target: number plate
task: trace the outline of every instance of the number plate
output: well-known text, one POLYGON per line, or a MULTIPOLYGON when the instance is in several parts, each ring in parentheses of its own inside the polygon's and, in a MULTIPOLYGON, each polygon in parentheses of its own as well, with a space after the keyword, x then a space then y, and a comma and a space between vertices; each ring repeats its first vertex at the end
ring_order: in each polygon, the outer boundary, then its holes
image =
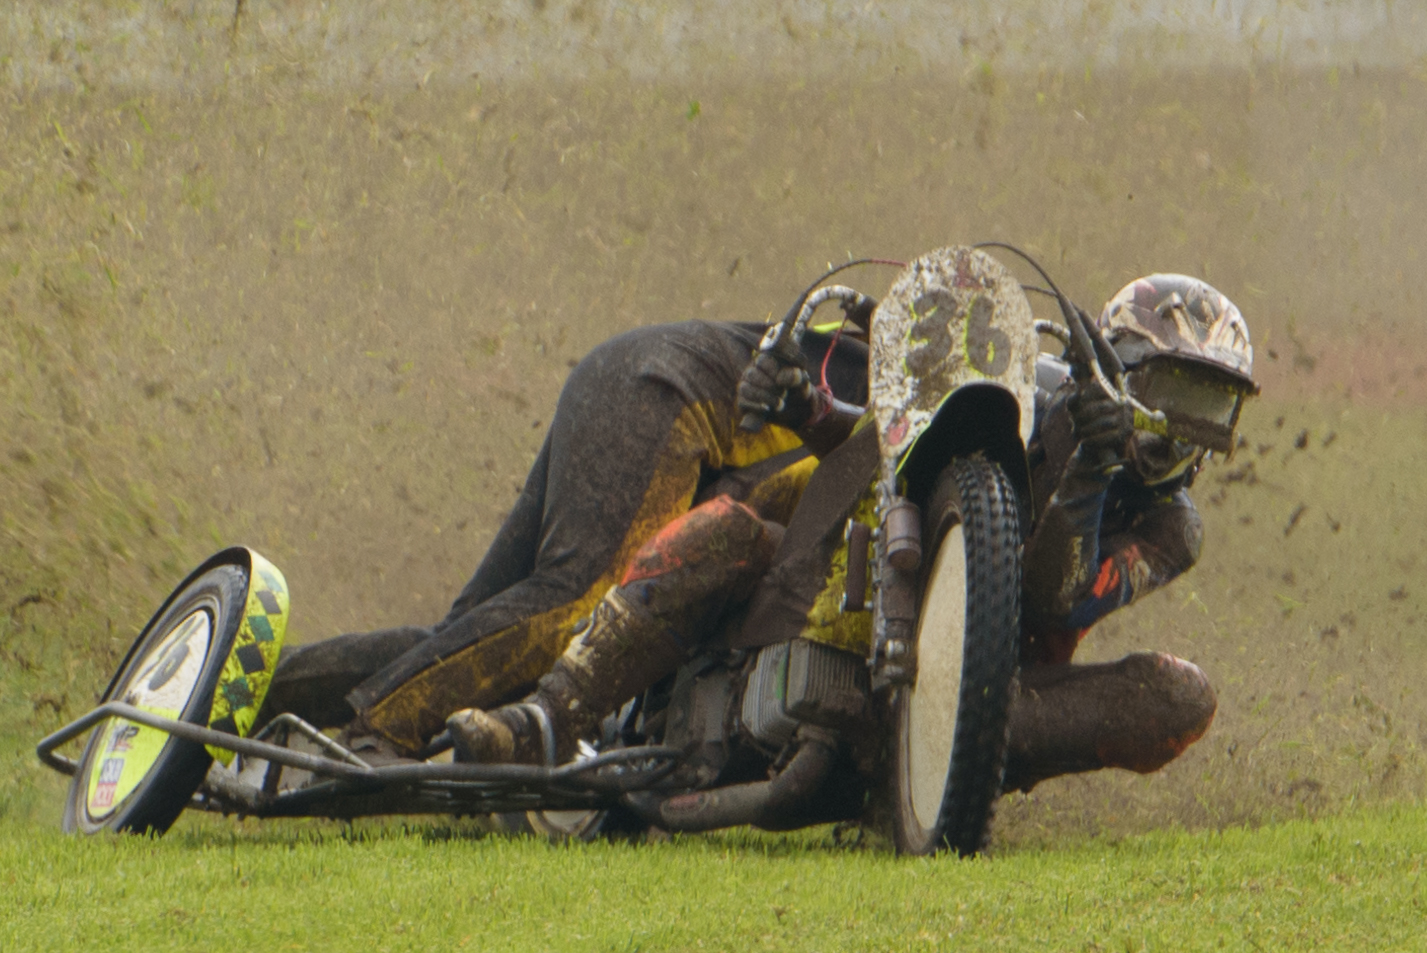
POLYGON ((904 270, 877 309, 872 324, 871 398, 884 458, 898 458, 927 427, 946 399, 960 387, 974 383, 991 383, 1011 391, 1024 411, 1020 423, 1021 442, 1028 443, 1033 423, 1036 354, 1040 348, 1029 303, 1017 280, 994 257, 966 246, 952 246, 919 257, 904 270))

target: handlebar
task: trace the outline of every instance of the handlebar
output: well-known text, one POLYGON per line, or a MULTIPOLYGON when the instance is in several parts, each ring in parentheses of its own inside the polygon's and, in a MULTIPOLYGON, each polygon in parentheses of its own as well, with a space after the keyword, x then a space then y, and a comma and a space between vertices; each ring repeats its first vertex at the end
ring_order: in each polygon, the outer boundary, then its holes
MULTIPOLYGON (((845 313, 876 306, 876 300, 850 287, 839 285, 827 285, 801 296, 801 306, 790 310, 779 323, 770 326, 759 345, 758 353, 774 353, 783 363, 793 364, 799 361, 799 346, 813 314, 818 307, 830 300, 841 301, 845 313)), ((744 432, 757 433, 766 421, 761 414, 750 412, 744 415, 739 426, 744 432)))

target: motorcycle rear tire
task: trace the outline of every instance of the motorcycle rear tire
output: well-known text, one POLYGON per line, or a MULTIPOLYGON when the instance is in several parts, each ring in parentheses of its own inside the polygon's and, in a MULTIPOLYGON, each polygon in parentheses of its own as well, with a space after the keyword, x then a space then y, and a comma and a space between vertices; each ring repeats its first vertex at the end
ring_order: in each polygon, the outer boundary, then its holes
POLYGON ((592 841, 597 837, 607 812, 603 810, 580 810, 558 811, 533 810, 524 812, 507 812, 496 816, 502 831, 512 834, 542 837, 558 842, 567 841, 592 841))
MULTIPOLYGON (((218 565, 173 594, 163 612, 142 632, 102 700, 119 700, 193 724, 206 725, 219 678, 242 622, 248 583, 247 570, 239 565, 218 565)), ((91 834, 104 830, 161 835, 173 824, 201 783, 213 759, 203 745, 111 717, 91 733, 70 786, 62 824, 64 831, 91 834)))
POLYGON ((590 842, 604 838, 625 838, 640 835, 647 829, 647 824, 627 809, 617 807, 608 809, 556 811, 533 810, 525 812, 510 812, 494 815, 499 830, 504 833, 540 837, 555 842, 590 842))
POLYGON ((1004 773, 1012 685, 1018 662, 1020 631, 1020 520, 1016 494, 999 466, 979 456, 953 460, 940 476, 923 515, 924 565, 916 650, 917 672, 913 684, 897 688, 890 699, 894 746, 891 785, 894 841, 899 852, 921 856, 949 849, 967 857, 984 849, 1004 773))

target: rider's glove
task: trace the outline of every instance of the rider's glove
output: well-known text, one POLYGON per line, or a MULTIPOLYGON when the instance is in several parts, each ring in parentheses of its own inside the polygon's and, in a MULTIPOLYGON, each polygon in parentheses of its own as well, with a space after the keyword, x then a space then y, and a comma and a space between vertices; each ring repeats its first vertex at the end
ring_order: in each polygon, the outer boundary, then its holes
POLYGON ((801 363, 791 363, 773 352, 758 352, 746 368, 737 389, 737 405, 740 411, 759 415, 770 422, 797 430, 807 424, 815 417, 825 412, 821 395, 813 385, 810 377, 801 363))
POLYGON ((1067 408, 1070 414, 1073 434, 1080 448, 1081 455, 1100 470, 1107 470, 1125 463, 1128 444, 1133 434, 1133 415, 1129 406, 1117 403, 1100 388, 1094 380, 1083 383, 1068 399, 1067 408))

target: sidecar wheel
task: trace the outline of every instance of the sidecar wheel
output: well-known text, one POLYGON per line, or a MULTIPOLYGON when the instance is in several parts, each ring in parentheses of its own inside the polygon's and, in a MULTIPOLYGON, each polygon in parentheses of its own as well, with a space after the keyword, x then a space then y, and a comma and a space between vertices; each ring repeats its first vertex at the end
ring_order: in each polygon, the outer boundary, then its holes
POLYGON ((940 477, 924 514, 925 567, 916 648, 917 672, 913 685, 897 688, 892 697, 893 754, 892 795, 894 838, 900 852, 923 855, 949 848, 966 857, 984 848, 1004 772, 1011 687, 1018 661, 1020 614, 1020 526, 1016 493, 998 465, 978 457, 954 460, 940 477))
MULTIPOLYGON (((242 621, 248 582, 244 567, 222 564, 198 577, 172 597, 166 609, 141 634, 103 699, 125 701, 148 711, 196 724, 206 724, 219 678, 242 621)), ((162 731, 113 717, 95 729, 85 746, 67 796, 63 825, 65 832, 95 833, 102 830, 163 834, 189 802, 213 760, 202 744, 175 738, 162 731)))

